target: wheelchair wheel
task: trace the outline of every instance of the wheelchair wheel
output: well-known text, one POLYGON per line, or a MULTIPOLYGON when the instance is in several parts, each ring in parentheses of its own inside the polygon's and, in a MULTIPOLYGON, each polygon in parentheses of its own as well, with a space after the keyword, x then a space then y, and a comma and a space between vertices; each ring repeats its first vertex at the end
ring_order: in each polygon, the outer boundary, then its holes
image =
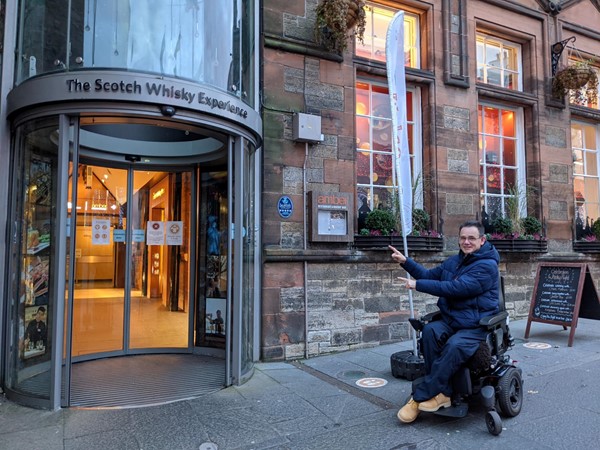
POLYGON ((507 417, 515 417, 520 413, 523 401, 523 392, 522 379, 520 373, 516 368, 512 367, 502 376, 498 382, 498 404, 501 412, 507 417))
POLYGON ((486 425, 488 430, 491 435, 498 436, 502 431, 502 423, 501 419, 499 415, 496 411, 488 411, 485 416, 486 425))

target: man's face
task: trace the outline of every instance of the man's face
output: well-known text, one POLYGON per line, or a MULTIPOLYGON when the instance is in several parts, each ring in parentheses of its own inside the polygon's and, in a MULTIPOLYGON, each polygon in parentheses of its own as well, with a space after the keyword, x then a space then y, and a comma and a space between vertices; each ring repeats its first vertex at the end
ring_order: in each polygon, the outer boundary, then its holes
POLYGON ((459 237, 459 241, 460 249, 466 254, 470 254, 479 250, 485 241, 485 236, 480 236, 479 231, 477 227, 464 227, 460 230, 459 237))

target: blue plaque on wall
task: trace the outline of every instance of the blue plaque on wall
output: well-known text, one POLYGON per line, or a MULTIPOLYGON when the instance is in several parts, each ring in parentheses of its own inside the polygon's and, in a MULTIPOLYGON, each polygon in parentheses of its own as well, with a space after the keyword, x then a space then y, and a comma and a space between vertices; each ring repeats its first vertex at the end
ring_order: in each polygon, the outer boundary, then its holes
POLYGON ((280 216, 285 219, 290 218, 293 212, 293 203, 289 196, 281 196, 278 202, 278 211, 280 216))

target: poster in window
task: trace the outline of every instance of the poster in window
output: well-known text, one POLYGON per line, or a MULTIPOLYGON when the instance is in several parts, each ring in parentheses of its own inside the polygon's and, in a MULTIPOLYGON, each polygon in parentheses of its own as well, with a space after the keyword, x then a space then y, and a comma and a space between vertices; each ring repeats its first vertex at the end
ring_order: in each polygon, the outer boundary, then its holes
POLYGON ((224 336, 226 324, 225 320, 226 314, 226 299, 222 298, 206 298, 206 315, 205 319, 206 333, 210 335, 224 336))
POLYGON ((111 230, 110 219, 92 219, 92 245, 105 245, 110 244, 110 232, 111 230))
POLYGON ((36 256, 27 258, 26 261, 24 277, 24 296, 21 300, 27 305, 43 305, 48 303, 49 262, 49 256, 36 256))
POLYGON ((164 234, 164 223, 159 221, 148 221, 146 231, 146 239, 147 245, 164 245, 165 241, 164 234))
POLYGON ((26 307, 24 321, 25 325, 24 334, 22 338, 23 346, 23 358, 27 359, 44 355, 46 353, 48 333, 47 326, 47 305, 39 305, 41 306, 26 307))

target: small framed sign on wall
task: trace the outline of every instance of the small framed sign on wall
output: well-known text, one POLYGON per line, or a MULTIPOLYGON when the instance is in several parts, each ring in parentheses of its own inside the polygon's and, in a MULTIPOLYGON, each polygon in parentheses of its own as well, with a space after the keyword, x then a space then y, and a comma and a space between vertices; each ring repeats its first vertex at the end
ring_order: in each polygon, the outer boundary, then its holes
POLYGON ((353 218, 351 214, 353 210, 353 196, 349 193, 334 192, 326 193, 312 191, 308 193, 309 197, 309 206, 311 231, 310 236, 312 242, 348 242, 352 241, 353 231, 353 218))

